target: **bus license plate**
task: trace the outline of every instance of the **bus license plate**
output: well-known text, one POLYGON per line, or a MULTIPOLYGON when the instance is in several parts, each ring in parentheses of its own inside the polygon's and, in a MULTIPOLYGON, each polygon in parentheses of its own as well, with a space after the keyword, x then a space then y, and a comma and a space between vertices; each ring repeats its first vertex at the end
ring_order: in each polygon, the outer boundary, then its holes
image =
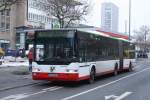
POLYGON ((47 75, 50 77, 57 77, 59 75, 57 74, 53 74, 51 73, 47 75))

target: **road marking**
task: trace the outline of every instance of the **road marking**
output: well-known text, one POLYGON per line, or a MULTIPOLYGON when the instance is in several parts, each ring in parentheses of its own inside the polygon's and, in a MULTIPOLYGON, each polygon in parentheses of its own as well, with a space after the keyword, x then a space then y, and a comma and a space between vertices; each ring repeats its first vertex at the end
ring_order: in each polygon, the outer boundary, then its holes
POLYGON ((46 92, 48 91, 41 91, 31 94, 28 95, 30 96, 35 96, 33 95, 41 94, 46 92))
POLYGON ((12 87, 7 87, 0 89, 0 91, 3 91, 12 89, 21 88, 27 86, 37 86, 43 84, 43 82, 37 83, 36 82, 34 83, 26 84, 18 86, 12 87))
POLYGON ((54 91, 62 88, 64 87, 54 86, 53 87, 42 89, 43 90, 35 93, 31 93, 27 94, 28 93, 21 94, 17 94, 8 96, 0 99, 1 100, 18 100, 26 98, 32 96, 39 94, 40 94, 50 91, 54 91))
POLYGON ((112 95, 108 96, 105 96, 105 100, 121 100, 130 95, 131 94, 133 93, 131 92, 126 92, 121 95, 119 96, 112 95))
POLYGON ((53 90, 51 89, 60 88, 57 86, 53 86, 53 87, 42 89, 44 91, 53 90))
POLYGON ((0 100, 18 100, 28 97, 28 94, 27 96, 25 92, 24 94, 21 94, 11 95, 7 97, 5 97, 1 99, 0 100))
POLYGON ((105 96, 105 100, 113 100, 117 98, 119 96, 112 95, 108 95, 110 96, 105 96))
POLYGON ((96 90, 110 85, 116 83, 120 81, 128 78, 134 76, 143 72, 150 69, 150 68, 146 68, 140 71, 129 75, 116 80, 108 83, 106 84, 101 85, 91 89, 84 91, 74 95, 67 97, 66 97, 60 100, 68 100, 79 96, 85 94, 96 90))
POLYGON ((48 91, 54 91, 62 88, 64 87, 57 87, 59 88, 55 88, 48 91))
POLYGON ((125 93, 115 99, 116 100, 121 100, 126 97, 130 95, 131 94, 133 93, 131 92, 125 92, 125 93))

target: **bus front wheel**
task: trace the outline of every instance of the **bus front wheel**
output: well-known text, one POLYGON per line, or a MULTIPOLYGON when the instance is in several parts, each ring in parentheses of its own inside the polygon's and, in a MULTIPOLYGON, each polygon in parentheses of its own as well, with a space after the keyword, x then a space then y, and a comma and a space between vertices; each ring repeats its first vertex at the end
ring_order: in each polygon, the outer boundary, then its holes
POLYGON ((88 83, 90 84, 94 83, 95 77, 95 69, 93 67, 90 72, 90 77, 89 75, 88 83))
POLYGON ((133 71, 133 67, 131 61, 129 64, 129 72, 133 71))

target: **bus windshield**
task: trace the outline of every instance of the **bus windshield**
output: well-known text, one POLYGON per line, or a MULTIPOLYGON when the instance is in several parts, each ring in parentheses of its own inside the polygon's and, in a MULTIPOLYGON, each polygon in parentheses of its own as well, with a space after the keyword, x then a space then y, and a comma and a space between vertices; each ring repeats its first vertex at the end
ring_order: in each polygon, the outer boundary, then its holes
POLYGON ((75 57, 74 48, 74 36, 73 32, 68 32, 70 31, 64 32, 56 32, 52 31, 48 33, 43 32, 37 33, 37 37, 35 45, 35 61, 36 61, 43 64, 45 63, 48 64, 63 64, 71 62, 75 57))

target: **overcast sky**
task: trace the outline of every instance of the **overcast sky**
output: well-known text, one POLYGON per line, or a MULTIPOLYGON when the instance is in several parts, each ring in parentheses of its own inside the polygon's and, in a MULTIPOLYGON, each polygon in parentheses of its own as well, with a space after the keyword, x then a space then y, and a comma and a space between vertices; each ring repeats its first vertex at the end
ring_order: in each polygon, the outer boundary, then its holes
MULTIPOLYGON (((112 2, 118 6, 119 8, 119 32, 125 32, 125 21, 129 22, 128 21, 129 5, 129 0, 91 0, 91 2, 92 8, 90 13, 86 18, 87 21, 85 22, 86 24, 95 26, 100 27, 101 23, 101 3, 106 2, 112 2)), ((140 26, 145 25, 150 25, 150 0, 131 0, 132 2, 132 11, 131 24, 132 22, 131 27, 131 31, 132 31, 139 28, 140 26)))

